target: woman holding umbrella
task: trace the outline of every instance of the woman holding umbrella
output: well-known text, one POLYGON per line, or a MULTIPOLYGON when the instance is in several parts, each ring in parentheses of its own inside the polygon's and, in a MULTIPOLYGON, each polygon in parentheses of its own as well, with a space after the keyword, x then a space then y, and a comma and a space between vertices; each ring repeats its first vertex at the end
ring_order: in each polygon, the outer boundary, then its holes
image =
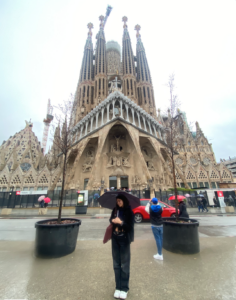
POLYGON ((48 197, 45 197, 44 200, 44 206, 45 208, 49 205, 47 204, 52 200, 48 197))
POLYGON ((114 298, 121 299, 126 299, 129 288, 130 266, 130 244, 134 239, 134 215, 128 201, 126 195, 122 194, 118 194, 116 197, 116 206, 113 210, 110 219, 110 223, 113 224, 112 235, 112 251, 114 274, 115 272, 116 289, 114 294, 114 298))
POLYGON ((40 207, 43 208, 44 206, 44 202, 45 196, 43 195, 39 197, 38 200, 40 207))
POLYGON ((184 199, 180 200, 179 201, 179 217, 184 218, 189 218, 189 214, 187 212, 186 203, 185 205, 184 199))

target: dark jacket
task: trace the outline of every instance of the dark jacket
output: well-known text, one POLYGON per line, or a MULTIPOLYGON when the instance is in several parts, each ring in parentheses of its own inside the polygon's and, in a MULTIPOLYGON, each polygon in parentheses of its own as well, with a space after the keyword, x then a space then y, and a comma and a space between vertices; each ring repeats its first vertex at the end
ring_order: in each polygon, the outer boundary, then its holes
MULTIPOLYGON (((134 241, 134 216, 133 212, 130 207, 126 207, 128 208, 124 208, 123 221, 123 225, 115 224, 113 224, 113 231, 115 231, 115 228, 118 227, 119 231, 123 231, 128 239, 130 243, 134 241)), ((109 220, 111 224, 112 219, 113 219, 117 217, 117 210, 118 209, 114 208, 111 214, 110 220, 109 220)))
POLYGON ((186 206, 184 202, 180 202, 179 205, 179 217, 188 218, 189 218, 189 216, 187 212, 186 206))
POLYGON ((202 198, 202 203, 204 206, 208 203, 207 202, 205 198, 202 198))
POLYGON ((149 207, 150 219, 151 224, 154 225, 159 226, 163 224, 162 215, 161 217, 162 211, 162 210, 161 206, 157 205, 156 206, 152 205, 155 207, 155 212, 152 208, 152 206, 149 207))

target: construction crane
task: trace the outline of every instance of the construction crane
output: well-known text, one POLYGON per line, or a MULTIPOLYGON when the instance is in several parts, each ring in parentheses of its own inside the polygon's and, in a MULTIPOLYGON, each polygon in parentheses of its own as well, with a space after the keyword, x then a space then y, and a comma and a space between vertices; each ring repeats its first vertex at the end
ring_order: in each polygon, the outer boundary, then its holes
POLYGON ((53 119, 53 114, 52 116, 53 111, 53 107, 52 107, 50 99, 48 99, 47 110, 47 114, 45 119, 43 120, 44 124, 43 138, 42 141, 43 154, 45 154, 47 143, 49 130, 50 124, 53 119))
MULTIPOLYGON (((108 4, 106 11, 105 18, 102 16, 100 16, 104 18, 103 23, 103 28, 105 28, 105 25, 110 14, 113 8, 109 5, 108 4)), ((94 49, 94 54, 95 56, 97 46, 97 41, 94 49)), ((96 38, 97 40, 97 36, 96 34, 96 38)))
POLYGON ((106 23, 108 16, 109 16, 112 9, 113 8, 109 5, 108 4, 105 17, 104 22, 104 28, 106 23))

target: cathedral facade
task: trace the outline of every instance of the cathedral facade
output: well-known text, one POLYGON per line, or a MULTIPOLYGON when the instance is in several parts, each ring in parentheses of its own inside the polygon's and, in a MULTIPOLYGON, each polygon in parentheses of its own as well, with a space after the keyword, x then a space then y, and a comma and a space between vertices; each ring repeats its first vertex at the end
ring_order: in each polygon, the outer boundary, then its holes
MULTIPOLYGON (((89 32, 85 44, 83 58, 74 100, 73 112, 71 118, 71 136, 73 145, 68 156, 65 189, 90 190, 105 189, 110 187, 135 189, 140 190, 148 188, 152 191, 166 190, 173 187, 173 177, 169 155, 167 149, 167 137, 170 118, 168 114, 164 117, 156 107, 152 80, 144 46, 141 39, 139 24, 135 26, 137 42, 135 55, 132 48, 127 22, 127 17, 123 17, 123 27, 122 50, 119 44, 114 41, 106 42, 104 28, 105 24, 104 17, 100 16, 100 29, 96 36, 96 46, 94 51, 92 39, 92 23, 88 24, 89 32)), ((26 127, 0 146, 0 191, 19 190, 37 190, 44 189, 53 190, 61 188, 62 168, 62 158, 54 142, 48 154, 44 155, 39 142, 32 130, 33 124, 27 122, 26 127)), ((214 188, 221 182, 233 182, 232 173, 221 163, 217 165, 212 147, 205 136, 198 123, 196 123, 196 130, 192 131, 188 126, 185 114, 179 110, 175 118, 178 130, 175 138, 175 142, 179 150, 175 156, 177 186, 186 188, 203 187, 214 188)))

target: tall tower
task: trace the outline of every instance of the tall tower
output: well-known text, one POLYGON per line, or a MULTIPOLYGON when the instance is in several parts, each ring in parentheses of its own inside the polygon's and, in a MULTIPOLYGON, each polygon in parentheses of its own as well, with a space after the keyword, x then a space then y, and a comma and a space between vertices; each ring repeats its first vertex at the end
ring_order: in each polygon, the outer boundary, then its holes
POLYGON ((89 23, 87 26, 89 29, 88 35, 84 49, 84 53, 80 73, 79 80, 75 96, 75 101, 77 108, 75 121, 77 122, 87 114, 87 112, 90 112, 92 107, 93 107, 94 101, 94 85, 93 80, 94 76, 93 71, 93 50, 92 37, 92 33, 91 29, 93 28, 93 24, 89 23))
POLYGON ((99 104, 101 102, 107 97, 108 91, 107 76, 106 55, 106 44, 104 30, 104 16, 100 16, 99 18, 100 22, 100 29, 96 37, 97 39, 95 58, 95 106, 99 104))
POLYGON ((139 32, 141 28, 140 25, 135 25, 135 29, 137 32, 136 36, 137 38, 136 52, 137 62, 137 84, 138 100, 138 104, 151 115, 156 118, 156 111, 154 94, 151 76, 145 51, 143 44, 141 40, 141 36, 139 32))
POLYGON ((135 102, 137 103, 136 81, 136 73, 135 68, 134 57, 131 45, 131 42, 126 22, 128 21, 128 18, 124 16, 122 20, 124 23, 123 28, 124 28, 122 44, 123 45, 122 54, 123 74, 123 86, 122 84, 123 89, 123 93, 135 102))

